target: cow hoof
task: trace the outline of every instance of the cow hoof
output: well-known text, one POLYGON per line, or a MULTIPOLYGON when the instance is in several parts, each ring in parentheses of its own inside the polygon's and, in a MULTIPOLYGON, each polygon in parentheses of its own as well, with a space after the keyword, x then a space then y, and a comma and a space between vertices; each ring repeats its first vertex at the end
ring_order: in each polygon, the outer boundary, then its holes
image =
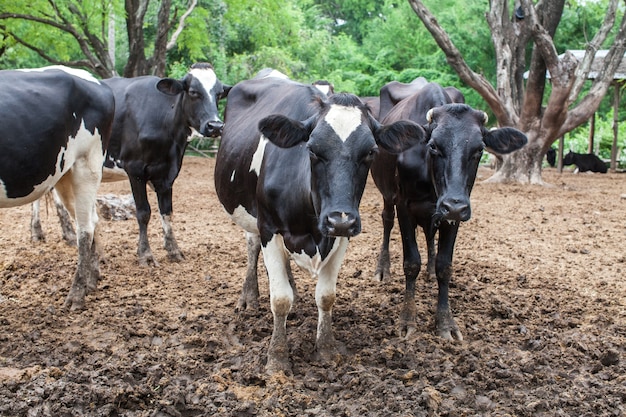
POLYGON ((141 256, 139 259, 139 263, 141 266, 150 267, 158 267, 159 265, 152 255, 144 255, 146 256, 141 256))
POLYGON ((441 338, 447 340, 455 340, 462 341, 463 337, 456 323, 449 312, 444 314, 437 315, 436 319, 436 323, 437 335, 441 338))
POLYGON ((289 374, 292 372, 290 364, 288 360, 282 360, 275 358, 269 358, 266 366, 266 370, 267 374, 272 375, 281 372, 285 374, 289 374))
POLYGON ((171 262, 182 262, 185 258, 182 252, 175 252, 173 253, 168 253, 168 260, 171 262))
POLYGON ((85 304, 84 299, 80 299, 72 297, 68 295, 64 303, 63 308, 66 310, 72 311, 76 311, 85 310, 85 304))

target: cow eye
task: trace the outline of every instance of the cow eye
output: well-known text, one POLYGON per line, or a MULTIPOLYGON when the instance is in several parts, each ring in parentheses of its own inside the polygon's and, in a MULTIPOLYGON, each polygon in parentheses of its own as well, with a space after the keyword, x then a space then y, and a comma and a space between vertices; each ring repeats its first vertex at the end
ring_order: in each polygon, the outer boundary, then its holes
POLYGON ((323 162, 324 160, 324 158, 309 148, 309 150, 308 148, 310 158, 312 162, 323 162))
POLYGON ((430 142, 428 145, 428 149, 431 155, 435 156, 440 154, 440 153, 435 143, 434 142, 430 142))
POLYGON ((379 153, 379 151, 378 147, 374 146, 376 147, 371 148, 365 155, 363 159, 369 162, 373 160, 375 156, 379 153))
POLYGON ((189 90, 189 93, 188 93, 190 97, 195 99, 200 97, 200 93, 194 90, 189 90))

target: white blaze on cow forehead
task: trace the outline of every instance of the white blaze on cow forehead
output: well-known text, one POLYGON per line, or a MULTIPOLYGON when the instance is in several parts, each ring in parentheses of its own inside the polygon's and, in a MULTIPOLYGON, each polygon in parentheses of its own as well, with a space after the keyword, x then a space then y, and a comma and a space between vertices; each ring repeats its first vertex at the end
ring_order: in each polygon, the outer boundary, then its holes
POLYGON ((53 66, 49 66, 40 68, 28 69, 21 69, 18 71, 29 72, 43 72, 47 70, 58 69, 56 70, 61 70, 69 74, 93 83, 100 84, 100 81, 93 76, 92 74, 87 71, 79 69, 66 67, 59 65, 55 65, 53 66))
POLYGON ((259 141, 257 149, 254 154, 252 160, 249 170, 249 172, 255 172, 257 176, 259 176, 262 163, 264 155, 265 148, 269 140, 261 134, 259 141))
MULTIPOLYGON (((206 69, 194 68, 189 71, 194 77, 198 79, 208 94, 217 82, 217 77, 213 69, 207 68, 206 69)), ((213 97, 209 94, 210 100, 213 100, 213 97)))
POLYGON ((362 113, 360 109, 356 107, 350 107, 332 104, 331 107, 324 120, 329 124, 339 137, 344 143, 350 135, 352 133, 361 125, 362 121, 361 119, 362 113))

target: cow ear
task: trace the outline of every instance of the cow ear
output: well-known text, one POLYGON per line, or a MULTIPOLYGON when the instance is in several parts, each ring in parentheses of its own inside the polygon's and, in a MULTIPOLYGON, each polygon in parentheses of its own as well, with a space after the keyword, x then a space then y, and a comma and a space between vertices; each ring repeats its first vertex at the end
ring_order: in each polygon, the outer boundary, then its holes
POLYGON ((223 84, 223 90, 221 94, 219 94, 218 100, 225 98, 229 95, 228 94, 232 88, 232 86, 230 85, 223 84))
POLYGON ((178 95, 184 91, 184 87, 183 83, 179 80, 174 79, 170 78, 161 78, 157 83, 156 88, 161 92, 168 95, 178 95))
POLYGON ((377 144, 390 153, 394 154, 398 154, 409 148, 425 141, 426 134, 422 126, 408 120, 401 120, 389 125, 385 125, 375 124, 374 134, 377 144))
POLYGON ((509 127, 503 127, 505 128, 500 128, 489 131, 485 134, 483 139, 487 150, 493 153, 502 154, 510 153, 523 147, 528 141, 527 136, 519 130, 509 127))
POLYGON ((302 142, 307 142, 313 127, 313 117, 303 122, 291 119, 282 115, 272 115, 260 120, 258 127, 260 132, 274 144, 282 148, 290 148, 302 142))

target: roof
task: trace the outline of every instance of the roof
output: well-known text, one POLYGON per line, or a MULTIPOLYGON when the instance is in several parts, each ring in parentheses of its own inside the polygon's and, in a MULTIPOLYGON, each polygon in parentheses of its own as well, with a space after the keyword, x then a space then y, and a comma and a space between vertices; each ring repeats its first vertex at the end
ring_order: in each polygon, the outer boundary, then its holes
MULTIPOLYGON (((589 72, 587 79, 593 79, 597 78, 602 67, 605 58, 609 51, 610 50, 598 50, 596 53, 589 72)), ((616 71, 613 78, 615 80, 622 80, 626 79, 626 54, 625 54, 616 71)), ((585 50, 568 50, 568 52, 572 53, 580 64, 585 54, 585 50)), ((548 70, 545 77, 550 79, 550 74, 548 70)), ((528 70, 524 74, 524 78, 528 78, 528 70)), ((558 59, 562 59, 565 54, 560 54, 558 59)))

